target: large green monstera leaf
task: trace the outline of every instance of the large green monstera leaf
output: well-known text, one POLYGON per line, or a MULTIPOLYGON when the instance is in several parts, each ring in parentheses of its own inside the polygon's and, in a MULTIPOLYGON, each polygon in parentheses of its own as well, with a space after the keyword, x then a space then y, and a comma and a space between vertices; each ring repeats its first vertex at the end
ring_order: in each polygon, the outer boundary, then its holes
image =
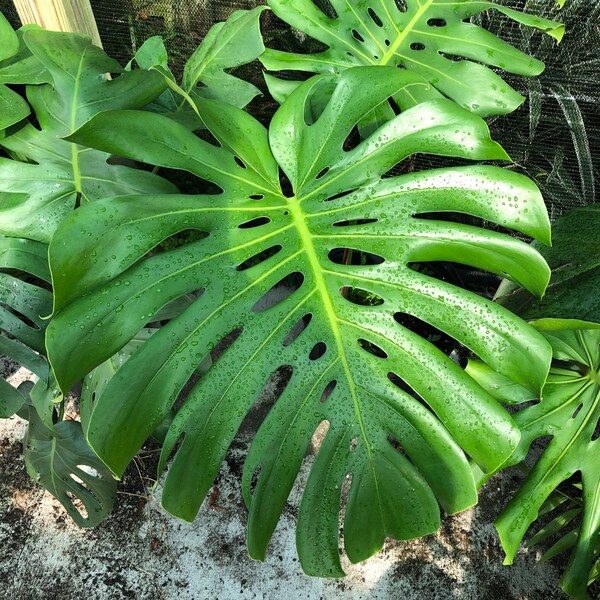
MULTIPOLYGON (((470 17, 492 8, 521 24, 539 29, 560 41, 565 28, 557 23, 514 10, 492 2, 476 0, 335 0, 328 0, 336 16, 332 18, 324 13, 313 0, 269 0, 268 4, 278 17, 327 46, 326 50, 316 54, 300 54, 268 49, 260 59, 268 70, 291 70, 318 73, 340 72, 349 67, 360 65, 390 65, 408 69, 423 76, 433 87, 404 90, 394 98, 402 107, 443 95, 482 116, 510 113, 523 102, 523 97, 502 80, 500 76, 485 65, 521 75, 538 75, 543 69, 543 64, 511 46, 486 30, 466 21, 470 17)), ((274 96, 280 101, 295 85, 268 77, 268 82, 274 96)))
MULTIPOLYGON (((105 78, 105 73, 118 73, 123 70, 100 49, 92 45, 86 36, 49 32, 32 28, 23 34, 23 39, 32 53, 51 75, 53 84, 28 86, 27 96, 39 123, 39 129, 30 123, 1 140, 1 144, 14 158, 0 158, 0 233, 48 243, 58 222, 79 203, 122 194, 174 191, 174 187, 158 176, 124 166, 107 164, 108 155, 69 143, 61 138, 71 133, 92 116, 106 109, 142 107, 166 87, 160 74, 138 70, 110 79, 105 78)), ((24 74, 14 73, 17 79, 24 74)))
POLYGON ((220 188, 213 195, 124 197, 87 205, 69 216, 58 229, 50 249, 56 312, 46 336, 50 360, 64 390, 124 346, 169 301, 191 292, 197 300, 148 339, 121 367, 96 401, 86 426, 89 444, 118 475, 173 408, 177 409, 161 452, 161 470, 173 454, 163 487, 162 504, 170 513, 192 521, 212 484, 236 431, 273 374, 284 369, 291 377, 255 437, 245 464, 243 487, 249 508, 248 545, 252 557, 262 558, 316 429, 325 422, 329 426, 308 478, 299 514, 298 547, 304 571, 321 576, 342 576, 338 548, 338 519, 344 481, 352 476, 345 512, 344 546, 351 561, 361 561, 380 549, 386 536, 406 540, 438 529, 439 506, 451 514, 476 503, 476 487, 465 453, 487 470, 494 470, 512 454, 520 435, 501 407, 455 363, 433 345, 402 324, 406 314, 428 322, 469 347, 488 364, 528 388, 539 391, 547 373, 551 348, 540 334, 500 306, 413 269, 415 262, 444 260, 468 264, 511 277, 537 294, 543 293, 549 274, 546 263, 528 245, 503 234, 426 216, 447 211, 467 213, 548 241, 550 224, 538 189, 526 178, 493 166, 474 166, 384 177, 399 161, 418 151, 482 160, 506 157, 480 118, 443 98, 401 113, 355 147, 346 142, 359 120, 395 93, 427 84, 410 72, 384 67, 351 69, 338 76, 318 76, 301 85, 275 114, 268 132, 253 117, 229 105, 205 99, 197 101, 198 110, 218 145, 202 140, 165 116, 131 111, 100 113, 71 138, 120 156, 188 171, 220 188), (205 232, 205 238, 162 253, 158 245, 173 234, 190 229, 205 232), (323 86, 334 92, 323 112, 307 122, 311 97, 323 86), (208 356, 213 364, 194 386, 193 373, 208 356), (190 394, 176 401, 187 382, 190 394))
MULTIPOLYGON (((516 413, 514 417, 522 433, 522 438, 518 448, 505 466, 516 464, 524 459, 533 441, 544 436, 552 436, 551 440, 522 485, 500 516, 496 523, 506 555, 506 563, 511 564, 523 537, 557 487, 576 474, 581 475, 583 508, 571 506, 569 511, 557 516, 540 537, 565 529, 576 518, 581 519, 577 527, 558 543, 552 552, 575 547, 561 583, 563 590, 574 598, 585 600, 588 581, 597 576, 597 564, 594 571, 594 565, 600 556, 600 455, 598 445, 600 430, 600 324, 571 320, 544 319, 533 323, 535 327, 546 337, 552 346, 555 363, 552 367, 540 401, 516 413)), ((467 370, 493 395, 514 404, 534 399, 531 394, 479 363, 473 362, 467 370)), ((557 505, 555 496, 553 507, 557 505)))
MULTIPOLYGON (((0 354, 7 356, 32 372, 43 381, 48 379, 48 364, 40 355, 45 353, 44 336, 47 322, 43 319, 52 312, 52 294, 48 289, 50 281, 50 273, 48 265, 48 246, 31 240, 0 237, 0 331, 0 354)), ((6 418, 17 412, 25 402, 25 396, 4 379, 0 379, 0 418, 6 418)))

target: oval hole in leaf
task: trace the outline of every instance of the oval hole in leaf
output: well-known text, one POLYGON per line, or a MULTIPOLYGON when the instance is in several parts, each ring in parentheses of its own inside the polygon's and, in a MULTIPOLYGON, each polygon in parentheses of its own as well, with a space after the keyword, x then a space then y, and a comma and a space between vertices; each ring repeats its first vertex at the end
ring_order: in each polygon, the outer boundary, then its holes
POLYGON ((345 140, 343 146, 343 151, 348 152, 356 148, 362 141, 359 132, 358 127, 354 126, 345 140))
POLYGON ((313 454, 317 454, 330 428, 330 420, 323 420, 316 428, 312 436, 311 440, 311 444, 313 454))
POLYGON ((327 401, 333 392, 337 385, 337 380, 333 380, 328 383, 323 392, 320 398, 320 403, 323 403, 327 401))
POLYGON ((237 156, 233 156, 235 161, 241 168, 246 169, 247 167, 243 160, 237 156))
POLYGON ((29 328, 36 331, 41 331, 41 327, 35 323, 28 317, 16 309, 11 306, 5 304, 1 304, 0 307, 5 309, 8 312, 18 317, 20 321, 21 321, 29 328))
POLYGON ((278 253, 282 249, 282 245, 275 245, 252 256, 244 261, 235 268, 239 272, 246 270, 259 264, 265 261, 278 253))
POLYGON ((319 7, 323 12, 325 14, 332 19, 338 19, 338 14, 332 4, 330 0, 319 0, 319 7))
POLYGON ((368 9, 368 13, 373 22, 379 27, 383 27, 383 23, 379 16, 377 14, 373 9, 369 7, 368 9))
POLYGON ((313 347, 310 352, 309 357, 310 360, 317 360, 323 356, 324 356, 327 350, 327 346, 324 342, 318 341, 313 347))
MULTIPOLYGON (((83 502, 73 493, 67 490, 65 493, 69 499, 71 504, 76 511, 81 515, 83 519, 87 519, 89 515, 85 506, 83 502)), ((72 480, 74 478, 71 476, 72 480)))
POLYGON ((384 359, 388 359, 388 354, 379 346, 363 338, 360 338, 357 340, 362 349, 376 357, 384 359))
POLYGON ((296 340, 300 335, 308 326, 312 319, 312 313, 308 313, 301 318, 294 326, 290 331, 286 337, 283 342, 283 346, 286 347, 296 340))
POLYGON ((410 48, 415 51, 421 51, 425 49, 425 45, 419 42, 413 42, 412 44, 411 42, 410 48))
POLYGON ((300 288, 304 280, 304 275, 300 272, 293 272, 282 279, 276 284, 265 294, 258 300, 252 308, 253 312, 262 312, 276 305, 286 299, 300 288))
POLYGON ((252 475, 250 486, 250 495, 253 496, 255 490, 259 480, 260 474, 262 469, 262 465, 258 465, 255 469, 252 475))
POLYGON ((356 449, 358 444, 358 437, 354 437, 351 441, 349 446, 349 450, 353 453, 356 449))
POLYGON ((572 418, 575 419, 581 410, 583 406, 583 404, 580 404, 575 410, 573 414, 572 413, 572 418))
POLYGON ((364 218, 366 219, 348 220, 340 221, 333 223, 333 226, 340 227, 352 226, 357 225, 361 225, 373 223, 379 220, 375 218, 364 218))
POLYGON ((388 433, 387 439, 388 443, 397 451, 406 457, 407 457, 406 451, 404 449, 400 443, 393 435, 389 434, 388 433))
POLYGON ((238 228, 243 229, 248 229, 258 227, 267 224, 271 222, 271 218, 264 216, 260 216, 262 217, 257 217, 245 222, 238 225, 238 228))
POLYGON ((249 196, 249 198, 253 200, 260 200, 264 199, 264 195, 262 194, 254 194, 249 196))
POLYGON ((356 191, 356 189, 350 189, 352 190, 347 190, 340 192, 325 199, 326 203, 328 201, 332 201, 346 196, 356 191))
POLYGON ((416 400, 425 407, 428 411, 433 412, 430 407, 428 403, 421 398, 413 389, 409 384, 394 372, 389 372, 387 376, 391 383, 410 396, 416 400))
POLYGON ((442 52, 439 52, 439 54, 448 60, 452 61, 453 62, 461 62, 467 59, 464 59, 466 58, 460 56, 446 53, 442 52))
POLYGON ((207 129, 200 129, 197 134, 202 140, 216 147, 221 147, 221 144, 215 136, 207 129))
POLYGON ((460 344, 457 341, 432 325, 408 313, 396 312, 394 315, 394 319, 397 323, 422 337, 448 355, 460 344))
POLYGON ((594 441, 600 438, 600 419, 599 419, 596 424, 596 427, 593 434, 592 433, 591 441, 594 441))
POLYGON ((396 7, 398 11, 403 13, 407 12, 407 7, 406 0, 394 0, 395 2, 396 7))
POLYGON ((360 42, 364 42, 365 41, 361 34, 355 29, 352 29, 352 34, 355 39, 360 42))
POLYGON ((361 306, 377 306, 384 303, 384 299, 378 295, 372 292, 370 292, 361 288, 346 286, 342 286, 340 290, 341 295, 348 301, 361 306))
POLYGON ((427 21, 427 25, 431 27, 445 27, 447 24, 445 19, 441 18, 432 18, 427 21))
POLYGON ((315 180, 316 178, 317 180, 321 178, 325 175, 326 175, 330 168, 329 167, 325 167, 315 176, 315 180))
POLYGON ((384 263, 385 259, 379 255, 359 250, 347 248, 335 248, 330 250, 328 256, 329 260, 335 264, 344 265, 352 264, 353 265, 376 265, 384 263))
POLYGON ((263 387, 255 402, 248 411, 238 429, 238 435, 245 437, 245 433, 250 437, 254 436, 256 432, 258 423, 262 423, 274 405, 284 392, 292 377, 294 368, 290 365, 284 364, 271 373, 267 381, 263 387))

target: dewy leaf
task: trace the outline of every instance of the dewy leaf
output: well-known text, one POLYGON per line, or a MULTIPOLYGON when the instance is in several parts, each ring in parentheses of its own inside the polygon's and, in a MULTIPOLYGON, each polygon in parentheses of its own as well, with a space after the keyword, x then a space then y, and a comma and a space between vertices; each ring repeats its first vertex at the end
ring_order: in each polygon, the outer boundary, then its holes
POLYGON ((207 356, 213 364, 179 405, 163 447, 160 469, 173 454, 161 502, 170 513, 193 520, 243 419, 276 369, 286 365, 292 376, 255 437, 245 465, 243 488, 250 509, 248 543, 251 556, 262 559, 314 432, 324 421, 329 427, 308 479, 299 515, 298 546, 305 572, 324 576, 343 575, 338 552, 338 514, 346 475, 352 478, 345 515, 344 546, 351 561, 361 561, 380 549, 386 537, 407 539, 437 530, 440 504, 448 513, 456 512, 476 503, 476 490, 465 452, 486 470, 495 469, 511 455, 519 436, 508 414, 457 365, 431 343, 401 324, 406 313, 446 331, 503 374, 538 392, 546 376, 551 350, 541 335, 500 306, 410 268, 415 262, 447 260, 504 273, 541 294, 549 276, 547 266, 530 246, 503 234, 427 216, 448 211, 467 213, 548 241, 549 222, 539 191, 526 177, 493 166, 472 166, 383 178, 395 164, 417 151, 481 160, 505 158, 481 119, 444 98, 401 113, 353 148, 345 142, 361 118, 399 91, 427 84, 410 72, 384 67, 351 69, 338 76, 318 76, 303 84, 280 108, 267 131, 247 113, 223 103, 202 99, 197 106, 219 147, 204 141, 173 121, 156 114, 124 111, 99 114, 72 136, 74 140, 147 163, 186 170, 220 187, 221 193, 202 196, 148 196, 107 200, 83 207, 65 219, 55 235, 50 252, 56 303, 47 341, 51 364, 64 391, 121 348, 168 302, 193 291, 198 299, 150 338, 121 367, 94 405, 86 435, 95 451, 118 475, 173 407, 180 392, 207 356), (311 126, 304 121, 309 98, 320 86, 334 87, 331 99, 311 126), (193 229, 207 233, 202 239, 162 253, 157 244, 177 232, 193 229), (283 170, 294 192, 286 194, 280 188, 279 169, 283 170), (339 258, 352 249, 352 265, 339 258), (254 491, 250 482, 260 470, 254 491))
POLYGON ((34 408, 29 406, 26 415, 29 423, 24 442, 24 458, 29 475, 51 493, 63 506, 74 521, 81 527, 94 527, 108 516, 112 510, 116 492, 116 483, 109 470, 98 458, 88 446, 80 423, 75 421, 64 421, 57 423, 51 430, 42 422, 34 408))
MULTIPOLYGON (((521 487, 505 508, 496 523, 506 555, 506 563, 511 565, 521 541, 549 497, 560 484, 575 474, 580 474, 583 482, 583 513, 571 543, 557 546, 550 554, 575 546, 561 582, 562 589, 573 598, 585 600, 589 575, 600 553, 600 455, 598 445, 600 430, 600 324, 571 320, 544 319, 533 323, 535 327, 546 337, 552 346, 556 364, 551 369, 539 402, 516 413, 514 417, 523 435, 518 448, 504 467, 516 464, 525 458, 532 441, 543 436, 553 437, 521 487)), ((485 388, 486 382, 476 377, 485 388)))
POLYGON ((552 277, 545 296, 541 300, 507 282, 503 282, 496 295, 497 301, 527 319, 542 318, 574 318, 600 322, 600 248, 598 240, 600 229, 600 204, 594 204, 569 211, 553 224, 553 248, 546 248, 534 242, 534 245, 546 259, 552 270, 552 277))
MULTIPOLYGON (((2 85, 0 79, 0 131, 5 129, 17 123, 27 117, 30 113, 30 108, 26 101, 18 94, 5 85, 2 85)), ((19 52, 19 40, 16 34, 4 16, 0 12, 0 70, 3 65, 19 52)))
MULTIPOLYGON (((198 128, 202 125, 186 98, 203 97, 217 99, 241 108, 245 107, 253 98, 261 93, 257 87, 229 73, 229 70, 256 60, 265 50, 260 30, 260 16, 266 7, 260 6, 252 10, 237 10, 226 21, 215 24, 210 30, 200 45, 185 64, 181 85, 173 86, 182 90, 181 96, 173 89, 169 88, 149 107, 156 112, 166 113, 183 123, 190 124, 190 128, 198 128)), ((167 79, 169 83, 176 82, 176 78, 169 69, 167 52, 162 38, 157 36, 147 39, 134 56, 134 61, 144 69, 157 68, 167 79)))
POLYGON ((267 8, 263 5, 248 11, 240 10, 235 12, 224 22, 215 24, 208 33, 201 44, 187 62, 184 69, 182 87, 190 95, 194 90, 204 97, 216 99, 242 107, 246 106, 261 91, 253 85, 226 72, 228 70, 253 61, 265 51, 260 30, 260 15, 267 8), (197 88, 200 81, 205 87, 197 88))
POLYGON ((74 131, 94 114, 107 109, 142 107, 162 91, 164 83, 160 75, 139 70, 121 75, 110 80, 105 77, 105 73, 122 71, 120 67, 84 36, 32 29, 25 32, 24 39, 32 53, 52 75, 53 85, 28 86, 27 95, 39 122, 40 130, 30 123, 0 141, 2 146, 20 160, 0 158, 0 234, 27 238, 48 243, 59 221, 79 203, 86 203, 101 198, 124 194, 176 191, 173 186, 158 176, 124 166, 107 164, 108 155, 72 144, 61 139, 74 131))
POLYGON ((24 36, 27 31, 41 29, 36 25, 30 24, 22 27, 14 33, 7 22, 0 25, 0 37, 3 41, 3 48, 10 48, 10 53, 6 50, 0 60, 0 83, 7 84, 35 84, 52 83, 52 78, 38 58, 33 55, 24 40, 24 36), (17 43, 15 52, 14 36, 16 37, 17 43), (8 38, 12 38, 10 43, 6 43, 8 38))
MULTIPOLYGON (((44 335, 47 322, 43 318, 52 312, 52 293, 43 287, 44 282, 51 282, 47 259, 48 249, 47 245, 29 240, 0 237, 0 329, 3 333, 0 337, 0 354, 8 357, 34 373, 42 380, 48 380, 48 365, 40 355, 45 353, 44 335)), ((25 400, 22 394, 4 379, 0 379, 0 418, 6 418, 17 412, 25 400)))
POLYGON ((495 9, 518 23, 541 30, 559 41, 564 33, 564 27, 557 23, 504 7, 496 3, 477 0, 376 0, 328 0, 336 16, 332 19, 320 10, 314 0, 268 0, 269 5, 278 17, 328 47, 318 54, 299 54, 267 49, 260 60, 268 70, 291 70, 318 73, 341 72, 347 68, 359 65, 390 65, 405 68, 422 76, 433 85, 428 91, 423 88, 402 91, 394 100, 404 107, 442 95, 483 116, 511 113, 525 100, 486 65, 520 75, 533 76, 542 72, 543 64, 506 43, 491 33, 465 20, 488 9, 495 9))

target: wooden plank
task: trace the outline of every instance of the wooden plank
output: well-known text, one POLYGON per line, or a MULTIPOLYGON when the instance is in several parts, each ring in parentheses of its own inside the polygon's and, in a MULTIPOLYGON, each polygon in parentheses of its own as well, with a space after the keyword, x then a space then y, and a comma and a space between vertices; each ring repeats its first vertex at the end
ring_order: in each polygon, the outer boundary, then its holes
POLYGON ((98 46, 102 46, 97 26, 89 0, 13 0, 16 9, 23 24, 35 23, 48 30, 55 31, 76 32, 85 34, 91 37, 93 43, 98 46))

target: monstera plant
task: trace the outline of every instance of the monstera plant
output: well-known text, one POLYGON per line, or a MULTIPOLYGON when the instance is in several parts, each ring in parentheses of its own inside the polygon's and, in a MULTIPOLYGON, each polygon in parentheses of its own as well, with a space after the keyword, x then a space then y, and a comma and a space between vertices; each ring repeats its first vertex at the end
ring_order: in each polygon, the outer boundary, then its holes
MULTIPOLYGON (((0 158, 0 320, 2 353, 32 372, 37 379, 36 385, 17 388, 0 378, 0 419, 17 413, 30 422, 24 449, 28 471, 59 499, 69 514, 82 526, 93 526, 110 514, 116 486, 103 464, 88 447, 80 422, 63 421, 64 409, 45 356, 45 330, 53 305, 50 270, 48 263, 48 244, 59 222, 76 207, 104 197, 136 193, 177 192, 174 185, 155 174, 109 161, 109 155, 65 141, 65 137, 93 115, 110 108, 138 108, 158 99, 167 87, 163 74, 141 69, 127 72, 83 35, 47 32, 32 25, 14 32, 4 17, 0 15, 0 99, 2 106, 0 145, 4 153, 0 158), (27 85, 25 97, 20 96, 15 85, 27 85), (95 475, 80 473, 82 463, 95 475)), ((196 83, 201 79, 218 84, 219 79, 230 84, 231 77, 222 71, 223 65, 241 64, 228 62, 222 57, 232 54, 231 41, 212 46, 194 61, 196 83)), ((249 11, 228 26, 238 33, 236 44, 249 44, 246 56, 254 59, 263 49, 257 25, 259 11, 249 11)), ((101 383, 91 375, 92 393, 101 383)), ((240 81, 237 87, 252 86, 240 81)))
POLYGON ((262 558, 315 429, 325 420, 330 426, 307 484, 299 519, 299 551, 305 571, 322 576, 340 575, 337 524, 343 478, 352 477, 346 513, 345 548, 352 561, 363 560, 380 548, 386 536, 406 540, 438 529, 438 501, 448 513, 464 509, 476 502, 476 490, 465 452, 486 470, 496 469, 511 455, 520 437, 509 416, 453 361, 401 323, 410 314, 448 333, 502 373, 536 393, 545 380, 551 350, 543 337, 509 312, 470 293, 421 274, 413 267, 419 262, 447 260, 502 273, 539 294, 547 283, 549 268, 532 247, 503 234, 425 216, 451 210, 470 214, 548 241, 549 223, 538 189, 526 178, 490 165, 448 169, 381 179, 395 164, 416 151, 481 160, 507 158, 490 138, 483 120, 443 98, 399 114, 354 148, 343 147, 358 121, 397 92, 428 84, 406 71, 383 67, 350 69, 341 75, 312 78, 295 91, 274 117, 268 130, 238 108, 199 98, 195 104, 216 144, 202 140, 168 118, 132 111, 109 111, 99 114, 68 138, 72 141, 149 164, 186 170, 219 187, 219 193, 202 196, 150 196, 107 199, 81 208, 63 221, 52 242, 50 252, 55 288, 55 313, 46 340, 53 369, 63 391, 124 346, 164 305, 185 294, 200 291, 199 297, 128 359, 95 402, 85 427, 92 447, 118 476, 172 409, 181 391, 205 357, 220 346, 221 352, 176 413, 163 446, 161 469, 172 455, 161 503, 171 513, 192 521, 209 490, 239 425, 277 366, 292 369, 290 381, 257 434, 246 461, 243 487, 250 508, 249 545, 251 555, 262 558), (202 239, 165 252, 157 248, 165 238, 191 228, 206 233, 202 239), (331 98, 323 112, 306 122, 312 94, 333 86, 331 98), (350 265, 340 258, 348 249, 354 254, 350 265), (360 299, 360 290, 372 295, 367 307, 360 299), (257 469, 261 471, 255 489, 250 482, 257 469))
MULTIPOLYGON (((548 552, 552 554, 573 548, 573 552, 561 583, 565 592, 576 598, 586 598, 586 587, 598 578, 600 563, 600 456, 597 451, 600 431, 600 324, 574 320, 542 319, 533 324, 552 345, 554 362, 540 400, 516 413, 515 420, 523 435, 517 450, 507 463, 513 465, 522 461, 534 439, 548 435, 552 438, 519 490, 508 504, 496 523, 509 565, 513 561, 519 544, 540 511, 558 513, 530 542, 534 543, 558 534, 564 534, 548 552), (572 498, 563 490, 553 491, 578 473, 581 475, 580 493, 572 498)), ((468 369, 469 373, 496 398, 517 406, 537 398, 481 363, 472 361, 468 369)))
MULTIPOLYGON (((0 143, 0 275, 3 281, 2 346, 39 377, 38 384, 15 391, 4 381, 0 416, 20 415, 30 422, 24 450, 29 472, 58 497, 80 525, 94 525, 111 510, 115 483, 150 435, 161 441, 162 506, 173 515, 193 521, 240 426, 274 377, 283 382, 247 453, 241 485, 249 509, 248 546, 251 557, 262 559, 316 431, 322 438, 303 493, 297 525, 297 547, 304 572, 320 576, 343 576, 339 546, 339 511, 344 511, 344 549, 351 562, 363 561, 381 548, 386 538, 410 539, 438 529, 441 509, 452 514, 476 504, 479 481, 522 458, 530 440, 546 431, 536 420, 540 409, 547 427, 556 427, 548 374, 556 339, 540 326, 531 326, 505 307, 435 275, 439 263, 485 270, 538 297, 543 295, 552 272, 538 250, 550 243, 550 224, 541 194, 532 180, 488 161, 509 161, 481 117, 512 112, 523 100, 493 69, 533 76, 544 66, 468 20, 489 8, 561 40, 561 25, 481 0, 382 0, 378 3, 333 0, 324 14, 312 1, 269 1, 274 13, 327 47, 316 55, 264 50, 258 25, 265 7, 234 13, 226 23, 216 25, 176 78, 160 38, 148 39, 124 69, 81 36, 25 28, 16 33, 0 57, 0 100, 14 103, 0 143), (317 74, 305 81, 266 77, 273 96, 281 105, 266 127, 242 108, 257 96, 257 89, 228 71, 259 56, 267 69, 317 74), (400 173, 399 164, 417 153, 445 156, 464 166, 400 173), (520 398, 545 400, 512 418, 490 380, 499 380, 520 398), (485 378, 463 368, 435 342, 441 336, 466 349, 485 378), (81 422, 65 422, 62 397, 83 380, 81 422), (201 193, 184 195, 175 186, 183 170, 201 193), (538 240, 533 247, 510 233, 538 240)), ((509 556, 536 514, 516 515, 524 505, 520 495, 507 510, 521 525, 503 536, 509 556)), ((575 560, 590 564, 597 550, 581 536, 575 560)), ((576 567, 577 584, 564 587, 580 596, 583 568, 576 567)), ((538 509, 551 490, 534 496, 538 509)))
MULTIPOLYGON (((465 20, 489 9, 499 11, 514 21, 543 31, 560 41, 565 28, 554 22, 505 7, 498 3, 485 1, 423 0, 380 0, 376 2, 364 1, 330 0, 328 14, 322 11, 313 0, 269 0, 268 4, 278 17, 326 46, 326 50, 313 54, 292 53, 269 49, 262 55, 261 62, 271 71, 299 71, 315 73, 341 72, 345 69, 361 65, 389 65, 406 69, 424 77, 431 86, 399 91, 393 99, 403 106, 410 106, 427 99, 445 96, 480 115, 486 116, 513 112, 525 99, 487 66, 522 75, 538 75, 543 69, 543 64, 511 46, 491 33, 465 20)), ((267 81, 275 97, 282 100, 297 83, 268 76, 267 81)), ((378 107, 379 117, 385 119, 392 107, 378 107)))

